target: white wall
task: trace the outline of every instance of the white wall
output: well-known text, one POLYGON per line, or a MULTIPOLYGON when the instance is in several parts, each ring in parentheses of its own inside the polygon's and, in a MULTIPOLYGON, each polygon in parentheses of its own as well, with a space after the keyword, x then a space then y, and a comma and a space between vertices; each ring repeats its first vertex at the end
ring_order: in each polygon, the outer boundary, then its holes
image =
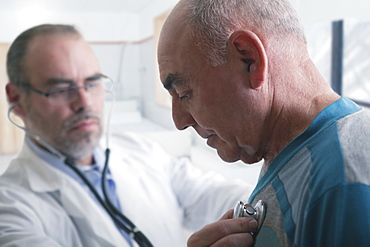
POLYGON ((170 109, 160 106, 155 103, 154 87, 155 66, 155 61, 154 54, 155 48, 153 38, 151 40, 140 45, 140 73, 141 99, 141 103, 143 114, 143 116, 149 119, 153 122, 169 129, 175 129, 172 119, 170 109))
MULTIPOLYGON (((292 5, 297 11, 302 21, 305 26, 322 22, 354 17, 365 17, 369 16, 370 10, 370 5, 368 0, 309 0, 311 1, 303 0, 291 0, 292 5)), ((140 30, 139 35, 140 38, 145 38, 153 34, 153 26, 151 22, 153 18, 161 14, 174 6, 179 0, 158 0, 138 14, 140 22, 139 26, 140 30)))
POLYGON ((52 23, 71 24, 76 26, 82 33, 88 41, 136 41, 140 39, 139 17, 137 14, 121 13, 88 13, 66 12, 61 13, 51 12, 24 11, 8 12, 0 11, 0 42, 5 43, 10 43, 23 31, 33 26, 44 23, 52 23))
POLYGON ((369 16, 370 10, 370 5, 368 0, 313 0, 309 1, 305 0, 291 0, 298 13, 302 20, 302 21, 305 26, 322 22, 331 21, 346 18, 361 17, 361 18, 369 16))
MULTIPOLYGON (((151 4, 147 6, 140 12, 136 14, 120 13, 87 13, 66 12, 62 13, 50 12, 39 12, 35 10, 30 11, 20 10, 16 12, 5 12, 0 10, 0 42, 11 42, 20 32, 29 27, 38 24, 47 22, 76 24, 89 41, 137 41, 142 40, 153 35, 153 18, 172 8, 179 0, 153 0, 151 4)), ((308 25, 320 22, 340 19, 342 18, 367 16, 370 11, 370 5, 368 0, 313 0, 309 1, 303 0, 291 0, 292 4, 297 10, 304 24, 308 25)))
POLYGON ((144 39, 153 35, 154 30, 153 19, 158 16, 159 16, 165 12, 168 11, 174 7, 178 1, 179 0, 157 0, 152 2, 152 4, 148 6, 139 13, 138 12, 139 24, 139 35, 141 39, 144 39))

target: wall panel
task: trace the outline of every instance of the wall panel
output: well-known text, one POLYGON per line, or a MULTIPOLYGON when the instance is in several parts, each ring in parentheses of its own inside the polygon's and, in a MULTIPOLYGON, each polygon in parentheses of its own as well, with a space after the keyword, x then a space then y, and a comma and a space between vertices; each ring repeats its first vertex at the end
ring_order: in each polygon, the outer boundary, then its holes
MULTIPOLYGON (((8 81, 6 71, 6 54, 9 48, 10 44, 0 44, 0 154, 10 154, 15 153, 19 151, 21 147, 24 134, 23 135, 23 131, 17 128, 11 124, 7 117, 8 104, 6 99, 5 86, 8 81)), ((12 114, 14 120, 19 123, 21 121, 12 114)))

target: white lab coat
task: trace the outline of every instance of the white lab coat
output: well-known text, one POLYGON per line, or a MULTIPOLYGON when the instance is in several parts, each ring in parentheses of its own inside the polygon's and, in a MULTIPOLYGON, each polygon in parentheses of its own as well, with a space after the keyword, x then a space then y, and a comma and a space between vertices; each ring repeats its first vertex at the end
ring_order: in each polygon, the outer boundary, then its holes
MULTIPOLYGON (((239 200, 244 200, 249 196, 251 189, 249 185, 238 181, 229 182, 214 173, 204 175, 184 158, 180 159, 168 156, 158 145, 130 134, 115 141, 111 148, 110 169, 117 186, 117 191, 124 214, 147 236, 154 246, 163 247, 177 247, 186 245, 184 226, 192 230, 196 230, 208 223, 215 221, 239 200)), ((28 146, 24 145, 19 157, 12 161, 6 171, 0 177, 0 246, 26 246, 51 247, 55 246, 76 247, 81 246, 88 247, 129 246, 108 215, 90 196, 83 187, 70 177, 62 172, 46 163, 33 153, 28 146)))

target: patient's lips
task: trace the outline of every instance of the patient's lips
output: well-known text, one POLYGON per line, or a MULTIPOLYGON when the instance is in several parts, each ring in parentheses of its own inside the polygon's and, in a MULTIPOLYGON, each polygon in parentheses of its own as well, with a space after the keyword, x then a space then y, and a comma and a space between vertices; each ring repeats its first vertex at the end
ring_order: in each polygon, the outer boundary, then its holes
POLYGON ((208 136, 207 139, 207 145, 213 148, 215 148, 214 143, 215 145, 215 138, 218 136, 214 134, 212 134, 208 136))

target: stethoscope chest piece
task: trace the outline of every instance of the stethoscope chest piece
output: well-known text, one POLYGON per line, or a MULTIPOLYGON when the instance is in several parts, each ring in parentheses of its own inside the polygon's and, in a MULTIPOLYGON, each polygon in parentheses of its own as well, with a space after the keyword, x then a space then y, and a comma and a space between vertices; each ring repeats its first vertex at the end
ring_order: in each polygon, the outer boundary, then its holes
POLYGON ((235 205, 233 218, 247 217, 251 217, 255 219, 258 223, 258 227, 256 231, 250 233, 255 237, 257 235, 260 229, 261 228, 266 216, 266 211, 267 205, 261 200, 259 200, 254 207, 248 204, 244 204, 244 202, 240 201, 235 205))

